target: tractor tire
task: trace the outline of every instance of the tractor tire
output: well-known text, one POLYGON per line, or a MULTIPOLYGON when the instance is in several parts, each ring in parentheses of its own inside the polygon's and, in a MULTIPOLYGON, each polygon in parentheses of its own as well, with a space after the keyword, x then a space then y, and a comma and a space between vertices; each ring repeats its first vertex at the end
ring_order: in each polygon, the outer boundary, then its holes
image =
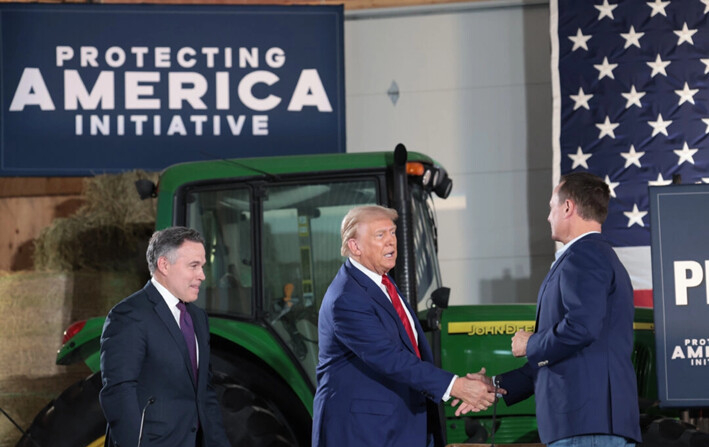
MULTIPOLYGON (((247 360, 227 355, 213 356, 213 383, 222 411, 226 431, 232 447, 310 447, 311 418, 297 397, 282 380, 269 371, 247 360)), ((39 412, 25 435, 15 447, 103 447, 106 424, 98 399, 101 383, 100 371, 71 386, 39 412)))
POLYGON ((642 439, 642 443, 638 444, 638 447, 709 447, 709 434, 703 432, 697 431, 694 426, 671 418, 660 418, 652 421, 643 428, 642 439))
POLYGON ((284 381, 270 370, 260 365, 258 359, 252 359, 247 356, 235 356, 222 351, 213 351, 212 359, 213 383, 221 406, 226 431, 233 447, 309 447, 311 443, 312 418, 297 396, 284 381))
POLYGON ((102 385, 100 373, 95 373, 69 387, 40 411, 35 418, 26 433, 15 446, 20 447, 89 447, 103 446, 103 437, 105 433, 106 423, 99 404, 98 395, 102 385))

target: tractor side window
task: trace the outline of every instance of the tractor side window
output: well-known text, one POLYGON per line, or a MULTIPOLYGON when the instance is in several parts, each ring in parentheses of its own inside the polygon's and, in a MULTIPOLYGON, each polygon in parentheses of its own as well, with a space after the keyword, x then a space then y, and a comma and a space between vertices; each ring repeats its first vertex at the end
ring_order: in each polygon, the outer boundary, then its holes
POLYGON ((437 230, 433 211, 430 205, 430 196, 419 184, 411 184, 411 194, 413 221, 414 252, 417 287, 417 302, 421 311, 426 306, 421 306, 430 296, 433 291, 442 286, 441 276, 437 256, 437 230))
POLYGON ((206 263, 204 267, 205 279, 200 289, 200 293, 196 304, 210 312, 249 317, 252 315, 253 289, 252 285, 251 220, 249 190, 244 187, 225 190, 208 190, 189 193, 187 199, 187 216, 186 225, 199 231, 205 239, 206 263))
POLYGON ((344 261, 340 253, 340 224, 346 213, 355 205, 377 203, 377 191, 375 179, 370 180, 267 187, 263 206, 263 223, 262 234, 264 309, 267 319, 313 378, 317 361, 317 317, 320 304, 327 288, 344 261))

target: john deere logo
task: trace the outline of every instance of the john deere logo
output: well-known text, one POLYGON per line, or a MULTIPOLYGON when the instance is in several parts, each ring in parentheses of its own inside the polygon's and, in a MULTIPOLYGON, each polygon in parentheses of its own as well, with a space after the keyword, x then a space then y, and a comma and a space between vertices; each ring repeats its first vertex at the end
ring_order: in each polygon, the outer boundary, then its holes
POLYGON ((521 329, 527 331, 534 332, 535 322, 531 320, 525 321, 497 321, 475 322, 450 322, 448 325, 448 334, 460 334, 465 333, 469 335, 512 335, 521 329))

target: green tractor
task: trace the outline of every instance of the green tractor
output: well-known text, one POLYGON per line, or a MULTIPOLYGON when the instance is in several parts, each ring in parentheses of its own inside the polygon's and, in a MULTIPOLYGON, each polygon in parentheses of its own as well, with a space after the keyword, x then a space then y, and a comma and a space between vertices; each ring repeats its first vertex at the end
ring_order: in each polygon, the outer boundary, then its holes
MULTIPOLYGON (((453 185, 444 168, 425 155, 410 153, 400 144, 394 152, 277 157, 184 163, 170 167, 161 174, 158 187, 148 185, 145 195, 158 194, 157 229, 180 224, 199 230, 206 240, 206 277, 197 303, 210 314, 213 374, 228 434, 233 446, 309 446, 318 354, 317 321, 321 299, 341 264, 339 223, 352 206, 376 203, 395 208, 400 214, 397 231, 399 258, 394 274, 403 294, 410 299, 428 333, 437 364, 461 376, 485 366, 491 375, 517 367, 525 360, 512 357, 509 340, 517 329, 534 327, 535 305, 447 306, 449 289, 443 286, 438 260, 436 219, 431 203, 433 194, 445 200, 453 185)), ((100 388, 99 342, 104 316, 77 323, 68 328, 56 361, 59 365, 85 362, 94 374, 69 388, 40 412, 18 446, 95 447, 104 445, 105 422, 97 399, 100 388)), ((538 443, 533 399, 509 408, 500 400, 493 423, 493 409, 458 419, 449 405, 440 412, 447 425, 447 443, 488 442, 494 428, 496 443, 538 443)), ((655 402, 654 340, 651 309, 638 309, 636 316, 636 346, 634 359, 642 401, 655 402)))

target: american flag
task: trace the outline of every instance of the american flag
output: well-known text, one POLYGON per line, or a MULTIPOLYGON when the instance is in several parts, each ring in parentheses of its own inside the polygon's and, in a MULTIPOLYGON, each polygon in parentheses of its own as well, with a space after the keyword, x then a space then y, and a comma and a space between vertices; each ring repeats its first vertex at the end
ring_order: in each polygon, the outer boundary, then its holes
POLYGON ((558 182, 560 175, 576 171, 587 171, 604 178, 611 191, 609 214, 602 231, 613 245, 629 272, 635 289, 635 305, 652 306, 648 185, 670 185, 674 176, 684 183, 709 182, 709 0, 550 0, 551 19, 553 116, 554 182, 558 182))

